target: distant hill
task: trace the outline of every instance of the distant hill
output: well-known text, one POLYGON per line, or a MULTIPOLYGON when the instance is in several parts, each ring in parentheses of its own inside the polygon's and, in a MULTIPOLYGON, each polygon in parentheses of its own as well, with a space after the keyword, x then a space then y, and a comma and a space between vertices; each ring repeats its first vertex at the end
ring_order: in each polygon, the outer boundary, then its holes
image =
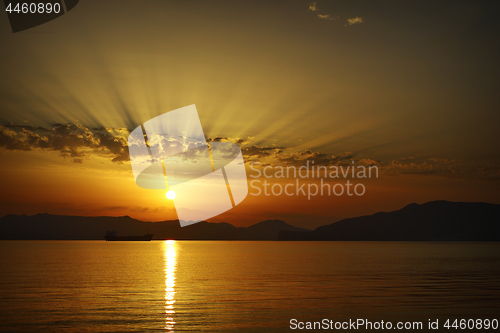
POLYGON ((280 230, 284 230, 301 232, 310 230, 295 227, 279 220, 264 221, 247 228, 239 228, 227 223, 219 223, 199 222, 182 228, 177 220, 160 222, 143 222, 127 216, 119 217, 90 217, 38 214, 33 216, 19 215, 8 215, 0 218, 0 240, 89 240, 98 239, 102 240, 107 230, 117 231, 119 235, 125 236, 130 235, 143 235, 148 232, 154 234, 153 239, 171 239, 186 240, 190 239, 205 240, 276 240, 280 230))
POLYGON ((414 203, 394 212, 382 212, 367 216, 346 219, 311 230, 295 227, 280 220, 269 220, 258 223, 246 228, 236 227, 227 223, 217 223, 201 222, 181 228, 178 221, 143 222, 127 216, 119 217, 89 217, 40 214, 31 216, 21 215, 8 215, 0 218, 0 240, 83 240, 102 239, 107 230, 117 231, 119 235, 143 235, 148 232, 154 234, 153 239, 204 240, 325 240, 346 241, 500 241, 500 205, 494 204, 439 201, 434 201, 420 205, 414 203))
POLYGON ((322 226, 308 232, 280 231, 278 240, 321 240, 344 241, 500 241, 500 205, 496 204, 437 201, 433 201, 421 205, 414 203, 396 211, 378 213, 371 215, 345 219, 328 225, 322 226))

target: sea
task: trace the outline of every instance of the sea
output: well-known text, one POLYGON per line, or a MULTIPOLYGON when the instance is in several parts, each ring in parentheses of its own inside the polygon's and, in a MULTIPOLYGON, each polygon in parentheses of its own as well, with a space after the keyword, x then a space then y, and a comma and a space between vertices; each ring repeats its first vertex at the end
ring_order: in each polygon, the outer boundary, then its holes
POLYGON ((408 242, 289 242, 267 241, 167 241, 143 242, 69 241, 0 241, 0 332, 297 332, 359 331, 456 332, 500 331, 500 243, 408 242))

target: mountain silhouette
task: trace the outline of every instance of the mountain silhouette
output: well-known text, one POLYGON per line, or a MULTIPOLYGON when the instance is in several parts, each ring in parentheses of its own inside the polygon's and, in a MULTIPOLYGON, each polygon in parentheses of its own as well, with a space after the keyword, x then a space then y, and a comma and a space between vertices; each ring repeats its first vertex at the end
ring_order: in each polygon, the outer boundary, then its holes
POLYGON ((23 215, 6 215, 0 219, 0 240, 88 240, 97 239, 102 240, 107 230, 117 231, 119 236, 154 234, 153 239, 204 240, 325 240, 344 241, 500 241, 500 204, 434 201, 423 204, 414 203, 392 212, 382 212, 367 216, 346 219, 311 230, 296 227, 279 220, 267 220, 248 227, 236 227, 228 223, 199 222, 182 228, 177 220, 158 222, 143 222, 127 216, 117 217, 92 217, 39 214, 31 216, 23 215))
POLYGON ((8 215, 0 218, 0 239, 5 240, 83 240, 102 239, 107 230, 117 231, 119 236, 138 235, 143 235, 148 232, 154 234, 153 239, 204 240, 276 240, 280 230, 299 231, 309 231, 308 229, 298 228, 279 220, 264 221, 247 228, 237 227, 227 223, 217 223, 201 222, 184 227, 180 227, 178 220, 158 222, 143 222, 127 216, 119 217, 91 217, 38 214, 33 216, 19 215, 8 215))
POLYGON ((345 219, 331 224, 319 227, 312 231, 306 232, 297 232, 284 230, 279 233, 278 240, 320 240, 343 241, 500 241, 500 205, 496 204, 438 201, 433 201, 423 204, 410 204, 399 210, 391 212, 382 212, 371 215, 345 219))

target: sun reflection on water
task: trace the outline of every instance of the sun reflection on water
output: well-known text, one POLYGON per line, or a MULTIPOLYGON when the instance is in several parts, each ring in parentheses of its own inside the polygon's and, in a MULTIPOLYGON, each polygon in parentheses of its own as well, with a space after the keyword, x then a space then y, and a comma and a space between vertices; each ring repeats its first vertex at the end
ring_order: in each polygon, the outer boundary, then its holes
POLYGON ((175 299, 175 276, 177 263, 176 259, 177 255, 177 246, 174 240, 168 240, 163 243, 164 257, 165 266, 164 270, 165 274, 165 312, 166 316, 165 323, 165 330, 168 332, 174 332, 174 328, 175 324, 174 317, 175 311, 174 307, 175 299))

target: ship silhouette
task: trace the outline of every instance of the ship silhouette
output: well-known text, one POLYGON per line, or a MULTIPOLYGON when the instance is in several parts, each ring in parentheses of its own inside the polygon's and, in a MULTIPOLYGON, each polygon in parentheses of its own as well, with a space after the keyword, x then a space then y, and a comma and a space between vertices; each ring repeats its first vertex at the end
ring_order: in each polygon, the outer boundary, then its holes
POLYGON ((117 232, 115 231, 107 231, 105 236, 103 237, 108 241, 151 241, 153 234, 146 233, 148 234, 141 236, 118 236, 117 232))

